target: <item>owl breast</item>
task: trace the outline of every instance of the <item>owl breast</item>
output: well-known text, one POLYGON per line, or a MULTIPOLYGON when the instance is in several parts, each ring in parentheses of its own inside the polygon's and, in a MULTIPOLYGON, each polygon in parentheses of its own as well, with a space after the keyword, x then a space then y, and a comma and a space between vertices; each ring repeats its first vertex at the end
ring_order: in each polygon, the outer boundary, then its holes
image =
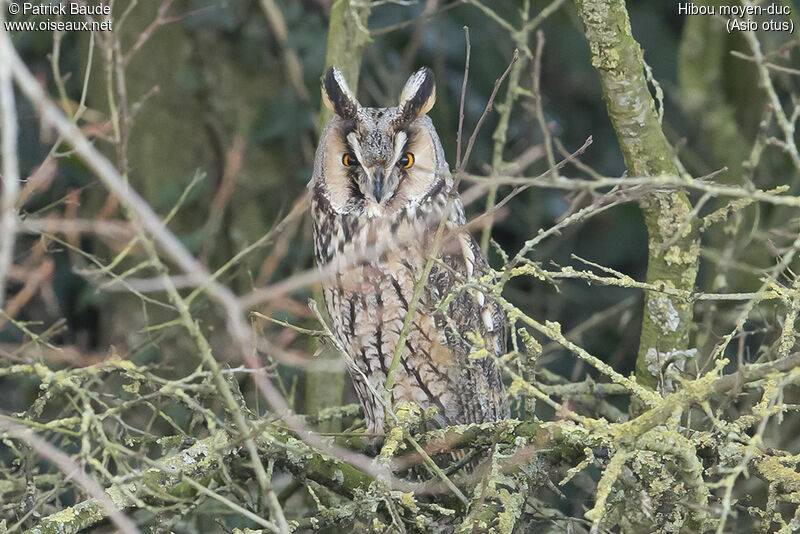
MULTIPOLYGON (((446 204, 446 195, 441 192, 423 203, 424 208, 401 209, 391 214, 335 213, 319 191, 312 208, 315 214, 315 241, 318 263, 325 274, 322 282, 325 301, 336 335, 347 354, 348 368, 365 413, 368 433, 383 432, 384 410, 380 400, 388 373, 413 296, 416 283, 422 276, 436 229, 446 204)), ((492 363, 490 371, 495 375, 487 376, 485 365, 468 360, 470 349, 460 332, 448 331, 448 322, 437 306, 453 284, 453 275, 437 263, 412 313, 411 327, 401 353, 391 401, 410 401, 423 408, 436 407, 435 426, 441 426, 494 419, 504 416, 504 401, 495 394, 502 393, 502 384, 492 363)), ((465 264, 443 254, 443 259, 461 271, 465 271, 465 264)), ((467 330, 471 319, 459 316, 459 310, 452 313, 467 330)), ((458 303, 474 297, 464 294, 453 300, 458 303)), ((474 320, 480 321, 480 309, 476 304, 474 320)), ((476 323, 477 331, 486 330, 476 323)))
POLYGON ((368 432, 380 434, 384 429, 384 396, 388 373, 395 373, 391 401, 409 401, 423 408, 436 408, 432 423, 438 426, 489 421, 509 416, 504 387, 494 359, 505 354, 505 316, 501 306, 487 298, 474 279, 490 272, 485 258, 472 237, 461 229, 465 222, 463 208, 455 193, 442 146, 428 113, 434 104, 436 92, 432 71, 424 66, 410 76, 402 90, 396 107, 364 108, 358 101, 339 70, 331 66, 322 79, 321 92, 325 106, 334 114, 322 133, 317 150, 311 184, 316 259, 321 270, 324 299, 364 413, 368 432), (406 339, 400 342, 404 325, 409 325, 406 339), (424 284, 420 284, 427 265, 431 266, 424 284), (434 235, 443 237, 433 248, 434 235), (482 357, 469 358, 481 348, 482 357), (473 282, 468 290, 464 282, 473 282))

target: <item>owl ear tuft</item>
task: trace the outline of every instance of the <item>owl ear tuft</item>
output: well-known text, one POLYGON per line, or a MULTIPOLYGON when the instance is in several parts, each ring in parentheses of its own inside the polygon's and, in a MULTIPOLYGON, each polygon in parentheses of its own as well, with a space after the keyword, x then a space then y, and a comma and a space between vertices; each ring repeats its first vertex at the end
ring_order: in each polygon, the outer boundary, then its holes
POLYGON ((322 98, 326 107, 333 112, 343 118, 350 119, 355 118, 360 105, 351 92, 341 71, 335 67, 330 67, 326 72, 322 79, 322 98))
POLYGON ((432 70, 427 67, 423 67, 409 77, 401 93, 398 106, 399 118, 405 122, 410 122, 427 113, 434 105, 436 94, 436 89, 434 77, 432 70))

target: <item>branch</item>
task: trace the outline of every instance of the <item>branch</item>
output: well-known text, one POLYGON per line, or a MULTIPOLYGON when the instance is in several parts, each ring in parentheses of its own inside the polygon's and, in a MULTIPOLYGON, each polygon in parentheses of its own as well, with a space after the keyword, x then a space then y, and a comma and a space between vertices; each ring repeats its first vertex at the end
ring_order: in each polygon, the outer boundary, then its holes
MULTIPOLYGON (((213 435, 198 441, 189 448, 155 461, 145 459, 151 466, 135 478, 126 477, 105 490, 96 486, 96 482, 89 480, 96 488, 89 493, 94 497, 81 502, 67 510, 62 510, 42 519, 39 524, 23 534, 73 534, 96 524, 109 517, 108 508, 101 504, 104 500, 113 503, 111 510, 133 508, 137 499, 166 494, 185 495, 183 484, 186 480, 201 480, 213 476, 226 464, 239 458, 241 447, 239 442, 222 430, 213 435)), ((351 497, 359 490, 366 491, 373 479, 341 461, 325 456, 310 448, 304 443, 275 426, 271 426, 255 439, 260 455, 273 459, 303 479, 312 480, 344 496, 351 497)), ((39 444, 52 449, 55 454, 64 456, 71 467, 75 463, 47 442, 23 429, 39 444)), ((17 427, 0 416, 0 424, 6 428, 17 427)), ((131 531, 120 526, 122 532, 133 534, 139 532, 133 525, 131 531)), ((74 468, 70 467, 64 471, 73 474, 74 468)), ((131 521, 117 511, 125 521, 131 521)), ((84 485, 79 477, 78 482, 84 485)))
POLYGON ((106 493, 98 483, 87 475, 79 465, 66 454, 24 427, 13 422, 7 417, 0 415, 0 426, 7 435, 25 442, 44 457, 48 459, 91 495, 92 506, 85 506, 77 505, 68 509, 70 521, 77 526, 76 530, 70 531, 62 528, 66 522, 63 511, 56 515, 60 516, 52 521, 43 520, 40 534, 76 532, 93 524, 96 515, 100 514, 104 517, 109 517, 119 530, 126 534, 138 534, 139 531, 135 524, 119 510, 127 506, 127 499, 123 492, 106 493), (47 528, 52 525, 52 529, 47 528))
MULTIPOLYGON (((576 0, 591 53, 593 65, 601 81, 607 107, 629 174, 634 176, 679 175, 674 154, 662 130, 653 99, 648 88, 642 51, 633 36, 624 0, 576 0)), ((682 290, 693 291, 699 260, 699 240, 691 205, 683 192, 648 194, 640 203, 648 230, 648 259, 647 282, 653 284, 663 283, 682 290), (665 250, 664 243, 672 243, 665 250)), ((647 292, 637 362, 637 377, 641 383, 654 389, 657 383, 656 377, 648 370, 647 354, 687 349, 693 314, 692 307, 685 303, 647 292), (659 320, 659 311, 665 309, 674 314, 676 320, 668 323, 659 320)))

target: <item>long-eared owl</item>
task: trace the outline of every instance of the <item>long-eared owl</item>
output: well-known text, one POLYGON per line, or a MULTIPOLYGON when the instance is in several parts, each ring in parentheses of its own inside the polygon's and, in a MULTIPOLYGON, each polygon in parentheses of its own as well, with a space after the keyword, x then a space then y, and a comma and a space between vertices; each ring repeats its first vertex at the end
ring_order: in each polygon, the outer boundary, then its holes
POLYGON ((340 71, 331 67, 322 78, 323 103, 335 113, 323 131, 316 153, 313 178, 310 183, 316 259, 323 276, 324 299, 336 335, 346 353, 349 371, 365 413, 368 433, 381 433, 384 429, 384 412, 381 396, 406 317, 412 307, 412 322, 397 366, 392 401, 409 401, 423 408, 436 407, 435 426, 490 421, 509 417, 504 388, 494 357, 505 353, 505 315, 501 307, 477 288, 465 289, 469 282, 487 273, 487 262, 473 238, 462 229, 465 219, 462 203, 453 189, 453 182, 437 132, 426 113, 433 107, 436 90, 432 70, 423 67, 407 80, 396 107, 363 108, 349 89, 340 71), (435 236, 442 220, 445 224, 438 252, 416 306, 412 306, 415 287, 434 248, 435 236), (468 358, 484 347, 489 357, 468 358))

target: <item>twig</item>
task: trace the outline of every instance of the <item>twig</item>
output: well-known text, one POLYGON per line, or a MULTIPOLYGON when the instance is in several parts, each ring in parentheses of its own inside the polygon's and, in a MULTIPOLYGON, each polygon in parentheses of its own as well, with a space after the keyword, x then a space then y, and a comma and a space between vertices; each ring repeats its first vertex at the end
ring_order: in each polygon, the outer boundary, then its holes
MULTIPOLYGON (((150 38, 157 28, 166 24, 179 21, 182 17, 169 17, 167 14, 174 0, 163 0, 158 9, 155 19, 140 33, 136 41, 124 55, 120 57, 120 62, 123 68, 127 67, 130 62, 133 58, 150 38)), ((129 7, 133 9, 133 4, 129 7)), ((126 15, 130 12, 129 10, 126 15)))
POLYGON ((443 6, 433 13, 430 13, 421 17, 416 17, 402 22, 370 31, 370 37, 375 37, 387 34, 410 26, 428 22, 431 19, 438 15, 463 4, 464 0, 455 0, 443 6))
MULTIPOLYGON (((686 179, 671 175, 656 175, 649 177, 626 177, 620 178, 599 176, 595 179, 569 178, 562 176, 553 179, 548 172, 536 177, 497 176, 492 179, 497 183, 512 185, 530 184, 534 187, 551 188, 571 191, 584 190, 592 191, 608 188, 617 188, 621 191, 632 190, 646 186, 657 192, 687 189, 711 193, 718 196, 737 198, 747 198, 760 202, 783 206, 800 207, 800 196, 781 194, 787 190, 785 185, 772 190, 764 190, 742 186, 726 185, 704 180, 704 178, 686 179)), ((486 180, 485 176, 467 174, 463 178, 468 181, 480 182, 486 180)))
POLYGON ((13 422, 5 416, 0 413, 0 427, 9 435, 26 443, 54 464, 62 471, 73 479, 91 496, 96 499, 107 515, 121 532, 128 534, 139 534, 139 530, 134 523, 121 512, 118 506, 100 485, 85 473, 81 467, 66 454, 24 427, 13 422))
POLYGON ((511 60, 504 72, 495 82, 491 93, 484 110, 479 119, 473 132, 468 141, 467 147, 462 159, 457 162, 457 174, 463 172, 470 155, 476 139, 482 125, 488 115, 492 110, 494 101, 496 97, 498 90, 516 62, 519 58, 519 50, 515 49, 511 60))
POLYGON ((221 503, 242 516, 247 518, 272 532, 281 533, 280 528, 272 522, 265 520, 259 516, 245 509, 223 496, 216 492, 211 490, 187 476, 183 476, 183 481, 187 483, 198 492, 211 498, 221 503))
MULTIPOLYGON (((800 155, 795 138, 795 123, 796 117, 788 118, 773 85, 761 47, 759 40, 754 31, 743 31, 742 34, 750 46, 758 69, 761 84, 773 109, 778 124, 784 135, 784 139, 780 146, 790 158, 796 168, 800 173, 800 155)), ((747 6, 752 7, 753 3, 749 0, 744 0, 747 6)))
POLYGON ((471 50, 469 32, 469 28, 465 25, 463 28, 465 34, 466 48, 466 57, 465 61, 464 72, 461 89, 461 94, 459 108, 459 115, 457 135, 457 144, 456 161, 457 165, 461 161, 462 139, 464 116, 464 110, 466 89, 469 73, 470 54, 471 50))
POLYGON ((281 46, 284 66, 288 78, 297 95, 304 101, 310 100, 310 96, 306 87, 303 81, 303 69, 298 55, 296 51, 287 47, 288 36, 289 34, 285 19, 280 9, 274 0, 261 0, 260 2, 269 24, 279 45, 281 46))
POLYGON ((85 233, 94 234, 116 240, 129 240, 134 236, 133 231, 129 223, 120 221, 85 219, 65 219, 56 217, 38 218, 29 217, 21 221, 19 227, 19 232, 56 234, 85 233))
MULTIPOLYGON (((779 72, 783 72, 788 74, 800 76, 800 69, 795 69, 771 63, 763 63, 767 68, 779 72)), ((730 51, 731 56, 748 61, 757 63, 757 59, 753 56, 746 55, 738 51, 732 50, 734 51, 730 51)))

